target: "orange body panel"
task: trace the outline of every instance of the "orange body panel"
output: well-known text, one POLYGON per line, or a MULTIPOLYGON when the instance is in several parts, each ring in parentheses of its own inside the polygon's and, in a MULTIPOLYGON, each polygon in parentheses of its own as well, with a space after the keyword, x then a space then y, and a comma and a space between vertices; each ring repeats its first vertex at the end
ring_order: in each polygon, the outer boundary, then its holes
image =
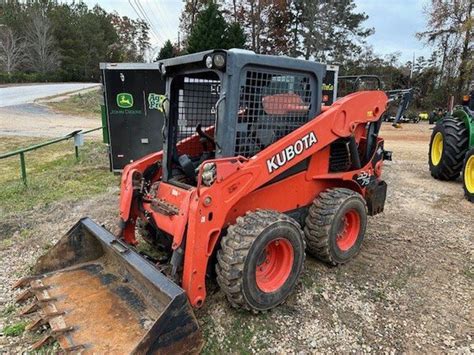
MULTIPOLYGON (((308 205, 324 189, 335 186, 344 186, 365 195, 365 189, 354 180, 355 176, 362 174, 379 178, 382 162, 375 169, 370 161, 360 169, 342 173, 329 173, 329 145, 339 138, 354 136, 357 142, 361 142, 366 131, 365 127, 367 123, 377 121, 385 110, 387 101, 385 93, 378 91, 352 93, 323 110, 321 114, 301 127, 269 146, 248 160, 241 157, 217 159, 212 160, 216 165, 218 179, 209 187, 201 184, 202 163, 197 186, 186 190, 161 182, 157 194, 179 208, 179 215, 170 218, 154 211, 148 202, 143 204, 144 209, 152 214, 158 226, 173 236, 174 248, 180 245, 186 237, 182 286, 186 291, 191 304, 197 307, 201 306, 206 297, 205 278, 208 261, 213 252, 223 230, 239 216, 250 210, 262 208, 284 212, 308 205), (310 159, 307 169, 275 183, 267 184, 276 177, 306 159, 310 159), (179 192, 177 197, 172 194, 173 189, 179 192)), ((125 169, 126 176, 122 177, 121 217, 125 222, 134 223, 128 219, 137 215, 131 202, 130 187, 134 185, 131 180, 134 171, 139 171, 150 165, 154 158, 162 159, 158 153, 133 163, 125 169)))

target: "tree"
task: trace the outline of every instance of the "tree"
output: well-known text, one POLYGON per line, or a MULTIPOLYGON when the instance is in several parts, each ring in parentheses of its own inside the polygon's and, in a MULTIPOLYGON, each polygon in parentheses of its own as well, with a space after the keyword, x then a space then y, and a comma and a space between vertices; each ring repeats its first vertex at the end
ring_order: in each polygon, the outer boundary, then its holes
POLYGON ((257 53, 261 53, 261 44, 263 37, 262 33, 265 33, 265 25, 268 21, 268 16, 267 12, 270 5, 272 1, 268 0, 244 0, 242 5, 243 13, 242 13, 244 22, 243 23, 247 25, 250 36, 251 44, 251 49, 257 53))
POLYGON ((167 40, 164 44, 162 48, 160 50, 157 59, 158 60, 166 59, 171 58, 175 56, 175 50, 170 40, 167 40))
POLYGON ((292 20, 292 15, 291 8, 286 0, 278 0, 280 1, 275 1, 269 4, 265 7, 266 21, 266 26, 260 29, 261 40, 259 41, 260 45, 259 53, 281 55, 287 55, 291 54, 293 37, 290 29, 292 20))
POLYGON ((12 29, 4 25, 5 26, 0 27, 0 62, 4 70, 9 74, 19 68, 24 61, 25 57, 25 45, 24 40, 11 30, 12 29))
POLYGON ((30 22, 27 26, 26 42, 27 42, 29 53, 26 60, 31 70, 41 73, 45 73, 53 71, 57 69, 59 65, 59 54, 56 48, 50 21, 44 11, 35 11, 31 13, 30 22))
POLYGON ((193 29, 196 22, 197 16, 207 5, 210 0, 184 0, 185 4, 180 17, 180 29, 182 36, 182 43, 186 48, 187 44, 187 41, 193 29))
POLYGON ((217 4, 210 2, 207 7, 197 15, 196 22, 192 31, 188 39, 188 44, 187 49, 188 53, 193 53, 210 49, 221 48, 226 47, 225 34, 227 26, 222 14, 217 4))
POLYGON ((223 48, 227 49, 234 48, 245 48, 246 40, 246 36, 242 27, 238 22, 232 22, 227 28, 225 34, 225 45, 223 48))
POLYGON ((440 84, 444 84, 448 90, 447 94, 452 90, 456 95, 459 98, 467 87, 472 74, 473 62, 472 32, 473 20, 472 16, 473 8, 473 4, 472 0, 432 0, 430 5, 425 9, 428 19, 427 30, 417 34, 418 38, 425 41, 430 44, 436 47, 441 54, 441 63, 440 67, 441 79, 440 84))
POLYGON ((111 22, 111 17, 103 9, 96 5, 92 10, 85 9, 86 11, 79 18, 77 29, 80 37, 80 46, 81 50, 79 54, 80 56, 78 62, 82 68, 81 69, 83 80, 98 80, 99 76, 98 63, 102 61, 108 61, 108 56, 109 46, 118 40, 118 36, 111 22))
POLYGON ((304 55, 306 59, 314 58, 319 61, 344 63, 346 58, 359 51, 364 43, 364 39, 373 33, 373 29, 368 29, 363 27, 363 23, 368 17, 363 13, 355 13, 356 6, 353 0, 327 1, 299 0, 304 10, 301 13, 301 22, 302 24, 300 34, 303 39, 304 55))

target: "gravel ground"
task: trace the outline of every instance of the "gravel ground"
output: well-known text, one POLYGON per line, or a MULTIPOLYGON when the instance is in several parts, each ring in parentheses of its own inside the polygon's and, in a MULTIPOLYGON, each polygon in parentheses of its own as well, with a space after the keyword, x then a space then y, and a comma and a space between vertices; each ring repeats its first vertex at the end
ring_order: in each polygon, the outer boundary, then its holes
MULTIPOLYGON (((232 310, 213 282, 209 283, 209 296, 203 308, 196 312, 206 338, 205 353, 261 351, 267 353, 306 352, 438 352, 473 353, 474 349, 472 322, 474 206, 463 199, 461 181, 442 182, 432 179, 427 168, 427 155, 430 130, 426 123, 415 125, 406 124, 400 131, 384 125, 382 133, 386 140, 386 148, 393 151, 394 162, 386 162, 384 175, 389 187, 385 212, 369 219, 366 237, 361 253, 351 262, 341 267, 329 267, 308 256, 306 260, 305 271, 296 291, 283 305, 260 316, 232 310)), ((40 254, 63 234, 81 217, 88 215, 110 228, 115 229, 117 190, 113 189, 93 199, 77 203, 60 203, 28 212, 18 216, 7 216, 0 220, 0 254, 2 269, 0 276, 0 302, 1 308, 0 327, 20 321, 12 305, 13 293, 9 288, 15 279, 27 274, 29 267, 40 254)), ((26 332, 22 336, 12 337, 0 336, 0 349, 14 353, 26 350, 39 335, 26 332)))

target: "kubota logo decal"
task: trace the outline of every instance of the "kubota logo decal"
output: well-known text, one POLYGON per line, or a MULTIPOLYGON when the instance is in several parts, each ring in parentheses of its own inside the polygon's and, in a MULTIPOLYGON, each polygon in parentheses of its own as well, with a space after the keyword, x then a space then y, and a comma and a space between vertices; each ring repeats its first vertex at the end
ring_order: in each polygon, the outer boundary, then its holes
POLYGON ((117 103, 118 107, 123 108, 129 108, 133 107, 133 103, 134 103, 132 94, 127 93, 119 93, 116 98, 117 103))
POLYGON ((267 167, 269 174, 275 171, 286 164, 297 156, 301 154, 312 146, 318 141, 314 132, 310 132, 304 136, 293 144, 287 147, 280 152, 275 155, 270 159, 267 160, 267 167))

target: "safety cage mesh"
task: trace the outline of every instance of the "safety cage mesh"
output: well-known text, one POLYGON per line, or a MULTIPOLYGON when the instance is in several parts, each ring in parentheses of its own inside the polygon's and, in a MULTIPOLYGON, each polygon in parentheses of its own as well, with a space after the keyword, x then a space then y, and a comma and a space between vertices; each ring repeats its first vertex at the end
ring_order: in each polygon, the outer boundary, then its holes
POLYGON ((266 147, 300 127, 310 119, 312 90, 310 76, 305 74, 286 72, 276 72, 256 70, 247 70, 240 86, 240 99, 236 133, 235 149, 237 154, 247 157, 251 157, 266 147))
MULTIPOLYGON (((184 77, 183 83, 178 93, 178 109, 177 132, 177 140, 179 141, 197 134, 196 129, 197 125, 201 124, 202 130, 204 131, 211 126, 215 126, 215 106, 220 94, 220 79, 213 73, 209 74, 213 74, 212 78, 192 77, 188 76, 184 77)), ((187 153, 192 156, 199 155, 202 149, 201 143, 197 140, 194 144, 186 148, 187 153)))

